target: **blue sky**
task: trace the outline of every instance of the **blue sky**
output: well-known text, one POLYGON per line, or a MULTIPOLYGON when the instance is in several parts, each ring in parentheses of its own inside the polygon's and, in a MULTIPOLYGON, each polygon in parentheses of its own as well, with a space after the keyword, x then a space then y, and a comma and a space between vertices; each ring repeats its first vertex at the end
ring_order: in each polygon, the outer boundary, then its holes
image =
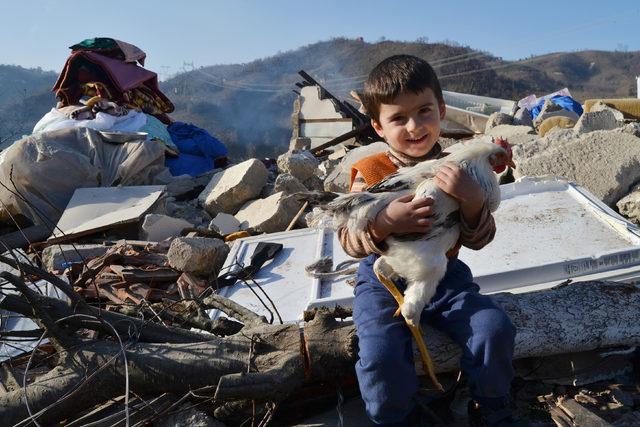
POLYGON ((112 37, 135 44, 148 53, 147 67, 164 76, 180 71, 186 62, 199 66, 245 62, 337 36, 362 37, 371 43, 384 38, 391 40, 414 40, 424 36, 430 41, 450 40, 512 60, 545 53, 588 49, 640 51, 640 4, 637 0, 531 1, 494 2, 482 1, 370 0, 366 1, 336 0, 323 1, 247 0, 220 1, 210 0, 155 1, 139 0, 74 1, 64 0, 0 0, 0 14, 3 18, 0 28, 0 63, 59 71, 69 53, 68 46, 83 39, 98 36, 112 37))

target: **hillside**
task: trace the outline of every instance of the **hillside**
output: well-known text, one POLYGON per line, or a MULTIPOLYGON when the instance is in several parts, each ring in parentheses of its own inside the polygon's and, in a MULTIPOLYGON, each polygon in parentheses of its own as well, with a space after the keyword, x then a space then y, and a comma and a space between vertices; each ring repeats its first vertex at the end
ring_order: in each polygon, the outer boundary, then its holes
MULTIPOLYGON (((207 129, 227 144, 236 159, 251 156, 274 156, 286 149, 291 133, 289 119, 295 94, 298 70, 304 69, 339 97, 347 98, 348 90, 360 88, 367 73, 377 62, 392 54, 407 53, 422 57, 431 62, 441 78, 443 87, 448 90, 517 100, 532 93, 540 95, 566 86, 580 102, 589 97, 605 96, 612 97, 635 96, 635 75, 640 74, 640 53, 590 51, 548 54, 516 62, 504 61, 489 54, 473 50, 467 47, 438 43, 385 41, 370 43, 355 39, 336 38, 302 47, 295 50, 243 64, 206 66, 179 74, 161 84, 162 90, 175 102, 176 110, 172 115, 175 119, 192 122, 207 129)), ((0 139, 4 138, 9 130, 25 132, 54 104, 53 97, 45 92, 55 81, 55 73, 45 73, 13 67, 16 76, 12 84, 2 77, 0 88, 0 139), (11 88, 8 92, 11 96, 2 97, 2 87, 11 88)), ((0 75, 7 68, 0 66, 0 75)))

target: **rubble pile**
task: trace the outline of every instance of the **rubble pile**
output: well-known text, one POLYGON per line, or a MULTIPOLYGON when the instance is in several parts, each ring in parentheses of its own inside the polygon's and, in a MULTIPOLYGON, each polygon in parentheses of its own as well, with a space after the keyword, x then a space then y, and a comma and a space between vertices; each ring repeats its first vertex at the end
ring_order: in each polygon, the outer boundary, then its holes
MULTIPOLYGON (((110 135, 90 127, 41 130, 84 115, 112 114, 112 120, 136 113, 167 120, 173 105, 158 89, 152 75, 145 85, 127 91, 113 83, 83 82, 79 90, 69 76, 55 85, 64 102, 36 127, 40 131, 15 143, 0 160, 0 183, 18 182, 0 189, 5 235, 0 237, 10 254, 18 253, 22 264, 7 271, 35 282, 57 277, 88 305, 162 327, 186 330, 182 344, 205 333, 212 340, 263 324, 263 318, 221 297, 220 290, 239 281, 261 296, 252 279, 263 264, 273 258, 281 247, 260 260, 257 247, 250 265, 239 264, 237 259, 230 260, 236 239, 307 228, 306 216, 314 207, 312 195, 324 192, 348 192, 352 163, 386 149, 386 144, 376 139, 361 111, 347 102, 338 100, 305 73, 300 96, 294 107, 291 150, 274 159, 249 159, 229 166, 214 160, 221 158, 201 144, 207 131, 162 126, 165 142, 159 137, 137 139, 127 127, 125 144, 107 145, 110 135), (102 204, 103 211, 89 210, 81 215, 68 204, 79 188, 117 187, 124 191, 144 188, 152 183, 161 186, 156 198, 133 196, 86 201, 84 208, 102 204), (54 195, 24 184, 51 176, 50 167, 66 171, 54 195), (89 105, 82 104, 88 95, 104 98, 105 104, 96 110, 97 100, 89 105), (33 155, 42 160, 44 154, 38 151, 48 143, 49 162, 29 162, 33 155), (69 218, 84 226, 80 232, 61 223, 69 218), (190 155, 206 160, 189 170, 190 155), (82 156, 81 172, 67 165, 82 156), (214 318, 210 309, 223 310, 229 317, 214 318), (16 238, 14 225, 25 229, 16 238), (107 98, 108 88, 118 95, 107 98), (240 269, 224 269, 225 263, 240 269), (182 164, 174 161, 184 155, 182 164)), ((566 92, 544 99, 531 99, 508 113, 470 114, 466 124, 491 136, 506 138, 512 147, 516 168, 503 176, 503 183, 526 176, 560 176, 576 183, 632 221, 640 225, 640 123, 633 113, 640 100, 594 100, 586 111, 575 112, 566 92)), ((575 380, 578 371, 549 372, 549 363, 539 358, 525 359, 517 369, 521 378, 514 388, 519 411, 538 425, 586 425, 587 420, 605 425, 634 425, 640 422, 640 399, 637 378, 640 373, 637 352, 631 348, 619 362, 624 372, 603 369, 599 356, 590 359, 594 366, 585 365, 582 385, 566 383, 567 376, 575 380)), ((464 111, 453 107, 447 130, 440 142, 445 150, 454 150, 461 137, 475 131, 451 118, 464 116, 464 111)), ((226 418, 222 412, 247 414, 247 407, 216 406, 215 410, 188 412, 183 416, 211 426, 226 418)), ((243 375, 257 374, 253 352, 261 344, 248 334, 250 354, 241 362, 243 375)), ((161 412, 185 403, 171 395, 169 385, 166 394, 151 393, 161 412)), ((55 353, 56 338, 52 335, 52 344, 41 344, 33 353, 38 367, 47 366, 40 352, 55 353)), ((77 50, 65 67, 75 71, 75 62, 96 56, 93 50, 77 50)), ((453 415, 464 422, 462 402, 469 390, 460 385, 453 415)), ((8 353, 5 359, 26 368, 26 358, 20 351, 8 353)), ((22 388, 18 384, 7 386, 12 369, 6 368, 2 382, 5 393, 22 388)), ((105 326, 86 333, 86 339, 109 336, 105 326)), ((116 398, 101 416, 112 416, 123 403, 116 398)), ((199 390, 204 393, 223 393, 212 384, 199 390)), ((273 414, 267 401, 261 413, 265 420, 273 414)), ((143 406, 139 397, 131 400, 131 407, 143 406)), ((232 402, 243 398, 228 391, 232 402)), ((138 53, 134 60, 141 64, 145 57, 138 53)), ((225 363, 240 363, 229 355, 225 363)), ((272 336, 285 336, 284 327, 272 336)), ((44 322, 32 330, 52 326, 44 322)))

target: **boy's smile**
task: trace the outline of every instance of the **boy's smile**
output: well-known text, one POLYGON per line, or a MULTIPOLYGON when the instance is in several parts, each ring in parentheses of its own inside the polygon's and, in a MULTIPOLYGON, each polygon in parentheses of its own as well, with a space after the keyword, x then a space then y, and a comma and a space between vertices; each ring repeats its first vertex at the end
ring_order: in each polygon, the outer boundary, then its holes
POLYGON ((433 92, 429 87, 418 94, 410 93, 401 93, 389 104, 381 103, 379 109, 379 121, 372 120, 372 124, 377 133, 394 149, 412 157, 422 157, 430 151, 438 140, 440 133, 440 121, 444 118, 446 111, 445 103, 439 103, 433 92))

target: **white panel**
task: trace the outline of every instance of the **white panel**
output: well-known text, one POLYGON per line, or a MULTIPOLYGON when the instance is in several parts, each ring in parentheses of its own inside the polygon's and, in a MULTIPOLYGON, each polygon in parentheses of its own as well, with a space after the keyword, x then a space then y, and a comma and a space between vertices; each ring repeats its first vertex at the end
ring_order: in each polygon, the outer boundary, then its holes
POLYGON ((318 137, 334 138, 353 130, 353 126, 351 122, 338 121, 340 122, 326 122, 304 123, 300 123, 300 136, 309 137, 313 138, 318 137))
POLYGON ((302 119, 317 119, 340 118, 344 117, 331 99, 319 99, 320 88, 317 86, 306 86, 300 90, 301 106, 299 117, 302 119))

